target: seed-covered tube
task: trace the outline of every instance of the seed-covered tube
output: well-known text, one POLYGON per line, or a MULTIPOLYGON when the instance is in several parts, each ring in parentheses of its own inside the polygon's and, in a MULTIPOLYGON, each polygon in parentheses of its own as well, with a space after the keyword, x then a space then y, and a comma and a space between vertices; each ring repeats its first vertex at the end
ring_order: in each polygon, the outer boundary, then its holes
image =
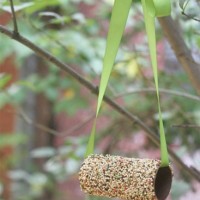
POLYGON ((143 159, 127 158, 119 156, 101 155, 92 155, 87 157, 81 167, 79 174, 80 185, 82 190, 90 195, 110 197, 117 197, 126 200, 155 200, 157 199, 162 200, 166 198, 171 188, 172 175, 170 167, 160 168, 160 160, 147 159, 143 159))

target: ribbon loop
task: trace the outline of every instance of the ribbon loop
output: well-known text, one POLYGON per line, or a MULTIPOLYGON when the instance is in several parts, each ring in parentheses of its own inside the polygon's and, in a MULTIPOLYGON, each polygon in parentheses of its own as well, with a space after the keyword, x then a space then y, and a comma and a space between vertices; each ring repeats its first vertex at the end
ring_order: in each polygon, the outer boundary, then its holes
MULTIPOLYGON (((161 17, 170 15, 171 11, 171 4, 170 0, 153 0, 154 5, 155 9, 155 16, 157 17, 161 17)), ((146 0, 148 1, 150 0, 146 0)))
MULTIPOLYGON (((125 26, 130 8, 131 6, 132 0, 115 0, 111 18, 109 30, 107 39, 106 48, 103 64, 103 69, 101 77, 99 92, 96 112, 96 116, 95 120, 87 147, 86 156, 93 153, 94 149, 95 131, 96 123, 96 119, 98 115, 105 92, 110 75, 117 53, 121 39, 125 26)), ((171 9, 171 5, 170 0, 141 0, 144 13, 145 25, 148 38, 149 49, 150 53, 151 61, 153 69, 154 78, 156 90, 158 106, 159 117, 160 137, 161 161, 161 166, 169 166, 168 154, 163 123, 159 97, 158 77, 157 62, 156 46, 155 25, 155 17, 161 17, 165 16, 170 15, 171 9)))
POLYGON ((145 0, 145 3, 149 14, 153 17, 161 17, 170 15, 171 11, 171 5, 170 0, 145 0))

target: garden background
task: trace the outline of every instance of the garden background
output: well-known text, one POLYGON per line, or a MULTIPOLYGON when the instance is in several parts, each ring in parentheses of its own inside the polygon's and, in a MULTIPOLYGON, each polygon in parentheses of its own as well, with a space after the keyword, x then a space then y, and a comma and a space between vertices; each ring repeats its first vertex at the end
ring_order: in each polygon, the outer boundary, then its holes
MULTIPOLYGON (((105 49, 106 40, 113 0, 50 0, 13 1, 20 38, 13 31, 13 21, 10 4, 11 1, 1 0, 0 5, 0 167, 0 200, 81 200, 89 198, 80 190, 78 178, 78 171, 83 160, 95 113, 99 81, 102 68, 102 62, 105 49), (24 37, 28 39, 33 45, 28 46, 24 37), (40 50, 49 52, 43 55, 40 50), (33 44, 41 49, 35 50, 33 44), (56 61, 61 61, 63 65, 56 61)), ((159 18, 156 22, 157 51, 159 70, 159 83, 162 109, 167 141, 169 146, 174 175, 172 187, 168 200, 198 200, 200 195, 200 97, 200 11, 200 0, 172 0, 172 17, 159 18)), ((97 135, 95 149, 97 153, 120 155, 129 157, 150 158, 160 158, 159 148, 149 137, 150 132, 158 136, 158 119, 156 93, 153 78, 153 74, 150 62, 142 10, 140 1, 133 1, 126 28, 109 83, 106 99, 97 122, 97 135), (142 123, 137 123, 134 118, 138 119, 142 123)), ((105 200, 106 198, 93 197, 92 199, 105 200)))

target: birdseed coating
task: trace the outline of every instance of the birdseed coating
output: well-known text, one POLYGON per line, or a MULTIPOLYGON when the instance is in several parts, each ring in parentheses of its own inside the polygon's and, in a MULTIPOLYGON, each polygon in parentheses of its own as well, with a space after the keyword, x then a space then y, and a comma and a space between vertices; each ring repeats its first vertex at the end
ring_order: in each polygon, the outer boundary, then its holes
POLYGON ((87 193, 91 195, 109 197, 116 197, 120 198, 124 200, 157 200, 155 193, 154 188, 154 183, 157 172, 160 166, 160 160, 147 159, 143 159, 127 158, 119 156, 101 155, 91 155, 85 159, 80 169, 79 176, 80 185, 82 190, 87 193))

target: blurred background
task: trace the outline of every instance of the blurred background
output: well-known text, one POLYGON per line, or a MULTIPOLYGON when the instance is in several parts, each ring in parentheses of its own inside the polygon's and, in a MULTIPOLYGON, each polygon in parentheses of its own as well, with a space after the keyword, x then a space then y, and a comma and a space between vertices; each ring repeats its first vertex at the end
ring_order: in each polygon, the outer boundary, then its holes
MULTIPOLYGON (((84 156, 95 113, 97 97, 71 76, 38 56, 29 49, 0 33, 0 200, 82 200, 86 199, 105 200, 107 198, 87 197, 80 189, 78 178, 78 172, 84 156)), ((17 20, 20 33, 31 41, 68 65, 83 77, 91 82, 94 86, 98 85, 101 71, 108 27, 113 1, 109 0, 42 0, 14 0, 17 20)), ((159 71, 159 83, 162 109, 168 145, 184 163, 200 177, 200 98, 191 83, 187 73, 179 63, 170 45, 164 36, 161 26, 156 21, 157 33, 157 44, 159 71)), ((158 121, 157 104, 152 71, 150 63, 142 10, 140 1, 134 1, 129 16, 126 28, 109 83, 107 95, 121 106, 125 108, 139 118, 158 135, 158 121)), ((118 155, 141 158, 160 158, 160 151, 147 136, 147 133, 136 124, 131 122, 104 103, 97 124, 97 134, 95 150, 98 153, 118 155)), ((176 25, 196 62, 200 62, 200 11, 200 0, 180 1, 173 0, 172 5, 172 16, 176 25)), ((168 200, 198 200, 200 196, 200 183, 182 169, 174 164, 172 159, 174 174, 172 189, 168 200)), ((12 29, 13 25, 9 1, 0 0, 0 24, 12 29)))

